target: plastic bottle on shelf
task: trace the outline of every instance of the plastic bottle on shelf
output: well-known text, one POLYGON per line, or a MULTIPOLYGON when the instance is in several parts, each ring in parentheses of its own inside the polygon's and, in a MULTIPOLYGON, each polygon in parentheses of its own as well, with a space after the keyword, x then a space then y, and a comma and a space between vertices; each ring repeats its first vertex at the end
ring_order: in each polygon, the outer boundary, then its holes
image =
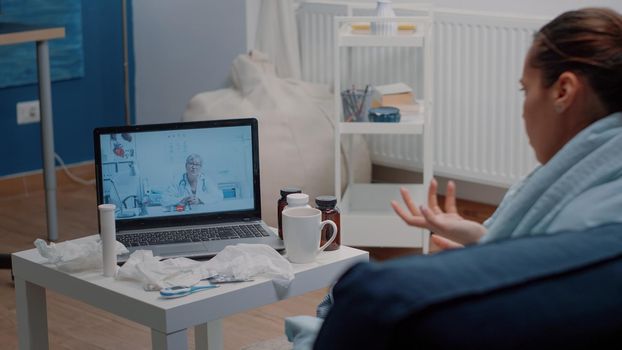
POLYGON ((337 235, 334 241, 324 250, 329 251, 340 249, 340 211, 336 205, 337 204, 337 200, 335 196, 325 195, 327 196, 318 196, 315 200, 317 210, 318 208, 322 213, 322 221, 327 220, 332 220, 337 225, 337 232, 331 232, 334 230, 329 226, 325 226, 321 233, 320 246, 324 245, 332 236, 333 234, 337 235))
POLYGON ((378 0, 376 10, 376 17, 379 19, 375 19, 371 24, 372 33, 376 35, 387 36, 393 35, 397 33, 397 23, 392 19, 397 16, 393 10, 391 0, 378 0))
POLYGON ((287 197, 289 194, 300 193, 302 192, 301 188, 292 186, 290 187, 285 187, 280 190, 280 194, 281 196, 277 202, 277 214, 278 230, 278 234, 279 238, 283 239, 282 222, 282 212, 287 205, 287 197))

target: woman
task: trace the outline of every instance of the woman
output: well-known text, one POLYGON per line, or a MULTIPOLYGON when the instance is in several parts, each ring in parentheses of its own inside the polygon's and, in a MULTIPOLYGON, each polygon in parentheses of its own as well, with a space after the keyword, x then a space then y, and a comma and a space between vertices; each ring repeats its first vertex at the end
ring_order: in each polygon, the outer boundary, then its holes
MULTIPOLYGON (((510 189, 497 210, 483 225, 462 218, 457 212, 455 198, 455 184, 450 181, 446 192, 445 211, 441 210, 436 197, 437 183, 433 180, 428 191, 428 207, 417 208, 406 189, 401 191, 407 210, 394 201, 392 207, 408 224, 433 231, 432 240, 443 249, 456 248, 468 244, 573 229, 582 229, 610 222, 622 222, 622 157, 618 155, 622 149, 622 56, 622 16, 612 10, 589 8, 564 13, 539 30, 526 57, 521 84, 525 94, 523 113, 528 138, 541 165, 525 179, 510 189)), ((286 333, 296 349, 308 348, 314 340, 322 321, 318 319, 290 318, 286 322, 286 333)), ((318 314, 324 316, 332 306, 333 300, 330 293, 318 308, 318 314)))
POLYGON ((497 210, 483 225, 459 217, 455 202, 455 184, 449 181, 446 194, 445 212, 439 207, 436 197, 437 183, 433 180, 428 191, 428 207, 417 208, 406 189, 402 189, 401 194, 408 210, 403 209, 395 200, 391 204, 397 214, 410 225, 425 228, 435 233, 432 237, 433 242, 443 249, 460 247, 467 244, 568 230, 579 230, 611 222, 622 222, 622 157, 618 155, 622 148, 622 16, 613 10, 601 8, 588 8, 562 14, 543 27, 536 34, 526 58, 520 83, 525 94, 523 116, 528 137, 537 159, 542 165, 535 169, 527 178, 510 188, 497 210))

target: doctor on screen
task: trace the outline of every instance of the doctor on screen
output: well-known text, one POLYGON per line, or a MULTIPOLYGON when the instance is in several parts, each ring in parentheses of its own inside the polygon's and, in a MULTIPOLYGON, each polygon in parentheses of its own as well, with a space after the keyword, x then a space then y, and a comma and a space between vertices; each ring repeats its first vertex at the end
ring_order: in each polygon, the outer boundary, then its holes
POLYGON ((206 177, 203 171, 203 162, 201 157, 197 154, 192 154, 187 157, 185 165, 186 171, 176 182, 170 185, 166 192, 165 205, 172 205, 182 207, 186 210, 192 210, 193 206, 214 204, 223 200, 223 193, 219 190, 214 181, 206 177))

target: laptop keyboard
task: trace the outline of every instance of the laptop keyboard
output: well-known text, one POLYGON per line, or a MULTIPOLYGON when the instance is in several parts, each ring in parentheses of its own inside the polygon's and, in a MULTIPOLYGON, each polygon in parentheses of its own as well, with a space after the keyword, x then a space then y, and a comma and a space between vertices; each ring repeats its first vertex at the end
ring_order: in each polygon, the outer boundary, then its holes
POLYGON ((144 246, 177 243, 183 243, 244 238, 266 237, 270 236, 260 224, 250 224, 248 225, 226 226, 203 228, 195 228, 155 232, 148 232, 132 234, 117 235, 116 239, 127 247, 144 246))

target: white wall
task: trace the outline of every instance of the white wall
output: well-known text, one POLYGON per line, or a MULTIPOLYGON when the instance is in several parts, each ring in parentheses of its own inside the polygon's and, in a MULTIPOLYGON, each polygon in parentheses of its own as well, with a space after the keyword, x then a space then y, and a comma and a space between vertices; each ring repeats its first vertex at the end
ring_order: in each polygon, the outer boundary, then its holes
POLYGON ((550 17, 554 17, 564 11, 586 7, 609 7, 622 13, 622 0, 470 0, 466 1, 462 0, 433 0, 432 2, 438 7, 468 10, 471 11, 481 11, 520 14, 539 15, 550 17))
MULTIPOLYGON (((584 7, 609 7, 622 13, 622 0, 426 0, 393 0, 393 4, 402 3, 409 3, 414 4, 419 3, 432 4, 437 7, 457 9, 472 11, 481 11, 506 13, 524 14, 548 16, 554 16, 564 11, 572 9, 576 9, 584 7)), ((377 0, 320 0, 328 2, 342 2, 375 3, 377 0)), ((299 2, 304 2, 304 0, 293 0, 299 2)), ((249 1, 259 1, 257 0, 246 0, 249 1)))
POLYGON ((237 55, 246 52, 246 23, 245 0, 227 0, 223 1, 209 0, 133 0, 133 30, 135 65, 135 88, 136 122, 140 124, 180 121, 187 102, 194 95, 199 92, 227 87, 231 62, 237 55))
MULTIPOLYGON (((472 11, 480 11, 536 15, 549 16, 554 16, 566 10, 575 9, 585 7, 609 7, 622 13, 622 0, 426 0, 393 0, 393 4, 404 3, 414 4, 418 3, 431 4, 437 7, 457 9, 472 11)), ((360 3, 375 3, 377 0, 320 0, 318 1, 341 3, 353 2, 360 3)), ((258 0, 246 0, 249 2, 261 2, 258 0)), ((303 2, 306 0, 292 0, 298 2, 303 2)))

